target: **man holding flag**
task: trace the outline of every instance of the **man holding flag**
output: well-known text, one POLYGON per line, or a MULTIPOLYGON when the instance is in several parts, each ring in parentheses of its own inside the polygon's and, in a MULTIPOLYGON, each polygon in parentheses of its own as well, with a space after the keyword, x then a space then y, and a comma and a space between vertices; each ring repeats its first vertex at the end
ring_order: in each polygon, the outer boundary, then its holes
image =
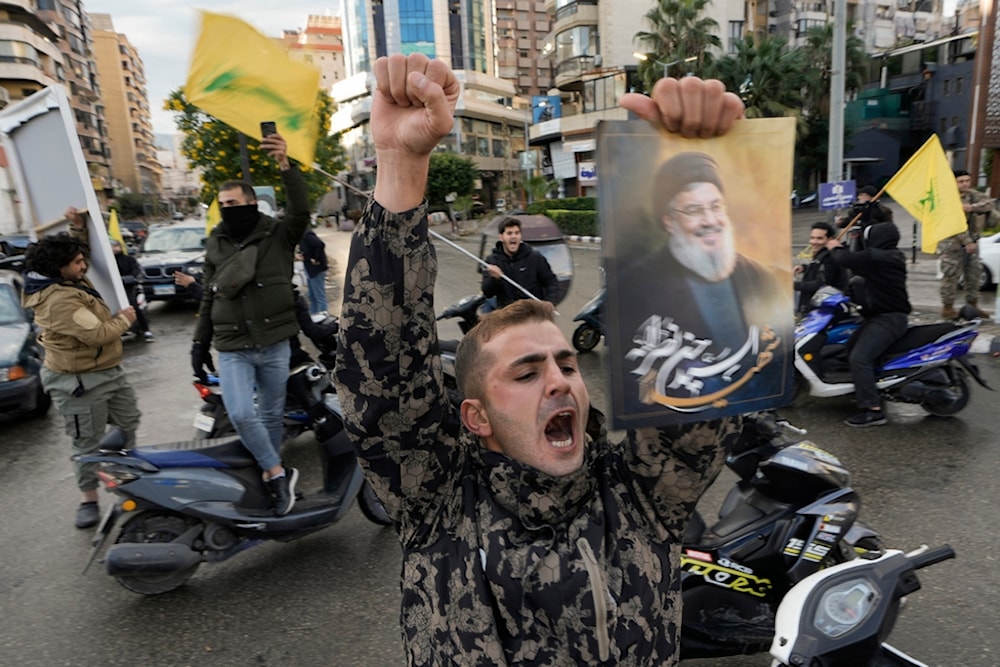
POLYGON ((981 267, 978 250, 978 240, 984 227, 984 218, 993 208, 992 200, 984 194, 972 188, 972 180, 968 171, 958 170, 954 173, 961 200, 966 225, 964 231, 945 240, 940 249, 942 277, 940 288, 942 303, 942 319, 954 319, 959 316, 953 305, 959 289, 959 279, 964 281, 966 302, 975 308, 979 317, 989 317, 989 315, 978 307, 981 277, 981 267))
MULTIPOLYGON (((940 241, 968 232, 963 211, 963 204, 953 173, 936 134, 933 134, 914 154, 884 187, 896 201, 921 222, 921 247, 924 253, 936 253, 940 241)), ((958 315, 946 300, 942 314, 947 320, 958 315)))
POLYGON ((219 353, 219 373, 225 407, 240 438, 263 470, 263 478, 274 503, 275 515, 286 515, 294 505, 297 470, 282 466, 280 454, 291 340, 298 332, 291 275, 295 248, 311 219, 305 184, 297 167, 287 158, 287 143, 277 132, 264 138, 259 146, 278 162, 287 196, 285 219, 279 221, 258 212, 255 192, 250 184, 239 180, 221 184, 218 194, 222 220, 207 239, 204 269, 204 289, 191 350, 191 359, 194 375, 205 382, 206 369, 214 371, 209 348, 213 343, 219 353), (250 387, 256 387, 256 402, 250 387))

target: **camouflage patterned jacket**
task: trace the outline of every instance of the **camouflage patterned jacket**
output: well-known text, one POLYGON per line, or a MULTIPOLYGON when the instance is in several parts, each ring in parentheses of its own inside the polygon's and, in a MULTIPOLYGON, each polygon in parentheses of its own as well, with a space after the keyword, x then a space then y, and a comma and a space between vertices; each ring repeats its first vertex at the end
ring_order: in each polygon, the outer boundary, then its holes
POLYGON ((977 241, 981 235, 990 213, 994 210, 993 200, 983 193, 972 188, 960 194, 961 203, 971 205, 972 210, 966 214, 967 222, 967 229, 961 233, 941 242, 942 251, 951 251, 959 254, 964 253, 964 246, 977 241))
POLYGON ((482 447, 463 427, 444 394, 436 334, 432 291, 438 265, 427 236, 426 205, 402 214, 389 214, 371 200, 354 235, 348 266, 336 374, 347 427, 358 445, 368 477, 393 517, 403 548, 401 625, 409 665, 672 665, 677 663, 680 628, 679 576, 680 539, 695 503, 722 463, 724 447, 737 438, 739 419, 728 419, 660 430, 648 429, 631 434, 627 442, 613 447, 607 439, 602 416, 592 410, 588 428, 589 448, 580 471, 554 478, 482 447))

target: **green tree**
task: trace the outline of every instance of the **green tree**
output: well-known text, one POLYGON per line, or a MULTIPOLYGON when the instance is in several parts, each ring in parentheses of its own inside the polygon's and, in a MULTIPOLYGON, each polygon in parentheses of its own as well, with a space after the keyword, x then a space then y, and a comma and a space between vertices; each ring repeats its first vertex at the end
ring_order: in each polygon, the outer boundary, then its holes
MULTIPOLYGON (((279 170, 273 159, 258 149, 259 141, 247 137, 249 174, 244 174, 241 163, 238 131, 187 102, 182 89, 176 89, 164 102, 164 109, 180 113, 175 120, 177 128, 184 136, 182 152, 192 166, 201 170, 202 189, 200 200, 207 204, 216 195, 219 185, 228 180, 249 180, 255 185, 274 186, 279 206, 284 206, 285 196, 279 170)), ((314 162, 327 173, 338 174, 344 167, 344 152, 339 135, 329 135, 330 119, 335 106, 326 91, 319 91, 313 113, 319 118, 319 137, 314 154, 314 162)), ((332 185, 329 179, 308 165, 300 165, 311 202, 317 203, 332 185)))
POLYGON ((458 196, 468 195, 472 193, 478 172, 475 163, 472 159, 449 152, 436 152, 431 154, 430 159, 427 188, 427 198, 429 204, 439 206, 445 204, 445 199, 450 193, 454 193, 458 196))
POLYGON ((702 15, 711 0, 657 0, 656 5, 645 14, 644 18, 650 24, 651 30, 637 32, 633 39, 647 49, 647 59, 639 65, 638 73, 647 90, 651 90, 655 81, 664 76, 664 63, 678 62, 669 68, 669 73, 678 77, 688 73, 700 73, 711 61, 711 48, 721 48, 721 42, 717 34, 718 22, 702 15), (683 62, 692 57, 693 61, 683 62))
POLYGON ((745 103, 747 118, 782 117, 794 117, 798 119, 798 136, 802 138, 807 128, 801 112, 803 103, 802 92, 804 84, 804 59, 801 50, 788 48, 786 39, 764 35, 759 41, 751 33, 736 43, 735 53, 719 59, 713 64, 711 74, 725 83, 727 89, 738 93, 745 103))
MULTIPOLYGON (((806 43, 801 49, 804 60, 804 83, 805 87, 804 102, 808 112, 829 116, 830 90, 832 63, 833 23, 829 23, 823 26, 816 26, 809 29, 806 35, 806 43)), ((849 92, 856 91, 863 85, 869 65, 870 57, 865 53, 863 41, 855 35, 852 24, 847 25, 847 37, 845 45, 845 90, 849 92)))
POLYGON ((548 180, 543 176, 537 175, 526 179, 523 183, 527 199, 529 204, 546 199, 548 195, 554 193, 558 187, 558 183, 553 180, 548 180))

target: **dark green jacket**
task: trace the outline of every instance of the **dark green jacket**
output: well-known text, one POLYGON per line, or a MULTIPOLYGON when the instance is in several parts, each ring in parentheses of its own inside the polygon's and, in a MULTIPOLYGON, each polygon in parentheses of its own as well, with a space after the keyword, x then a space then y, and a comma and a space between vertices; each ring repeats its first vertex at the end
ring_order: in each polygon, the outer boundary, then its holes
POLYGON ((296 335, 299 329, 295 313, 292 278, 295 247, 310 222, 309 204, 304 182, 298 168, 294 165, 282 174, 287 196, 285 217, 282 222, 260 213, 257 225, 241 245, 227 236, 222 224, 216 226, 207 240, 203 282, 204 288, 194 340, 206 343, 212 342, 218 351, 232 351, 271 345, 296 335))

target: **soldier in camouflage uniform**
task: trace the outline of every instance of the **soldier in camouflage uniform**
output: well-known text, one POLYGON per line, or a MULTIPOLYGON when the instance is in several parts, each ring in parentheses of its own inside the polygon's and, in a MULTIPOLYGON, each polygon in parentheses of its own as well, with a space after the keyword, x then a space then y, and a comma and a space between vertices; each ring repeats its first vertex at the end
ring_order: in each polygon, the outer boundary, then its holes
POLYGON ((979 258, 978 241, 984 227, 986 216, 994 209, 992 200, 972 187, 972 178, 966 170, 954 171, 966 217, 967 230, 940 243, 942 277, 940 291, 943 306, 941 315, 945 319, 954 319, 959 316, 954 307, 954 302, 959 289, 959 280, 963 279, 966 295, 966 302, 976 308, 979 317, 989 317, 988 313, 981 310, 978 305, 982 269, 979 258))
MULTIPOLYGON (((336 372, 347 428, 358 446, 366 474, 394 520, 403 547, 401 624, 408 665, 676 665, 680 630, 680 542, 692 509, 740 434, 740 417, 630 433, 622 444, 609 444, 602 415, 593 410, 572 349, 552 319, 552 304, 524 300, 487 316, 462 342, 456 369, 466 399, 458 411, 447 401, 438 352, 433 295, 437 256, 428 241, 427 206, 423 200, 430 152, 451 130, 460 84, 444 63, 413 54, 378 59, 370 122, 380 162, 374 194, 353 237, 346 282, 336 372)), ((690 137, 725 133, 742 114, 742 104, 717 83, 691 79, 660 81, 652 98, 627 94, 621 104, 643 117, 690 137), (702 109, 709 121, 683 116, 681 109, 702 109)))

